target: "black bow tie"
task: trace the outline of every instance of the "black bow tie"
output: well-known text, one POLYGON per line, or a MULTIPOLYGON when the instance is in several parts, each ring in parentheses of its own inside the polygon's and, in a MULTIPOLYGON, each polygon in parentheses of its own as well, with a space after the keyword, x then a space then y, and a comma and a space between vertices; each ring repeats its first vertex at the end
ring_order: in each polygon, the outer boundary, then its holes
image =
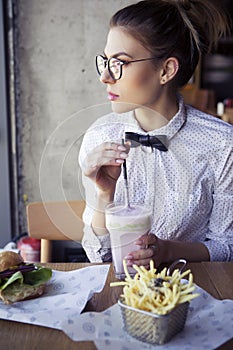
POLYGON ((155 136, 138 134, 133 132, 125 132, 125 141, 131 141, 131 147, 136 147, 140 145, 147 146, 149 147, 158 149, 158 150, 166 152, 168 149, 165 144, 167 143, 167 137, 164 135, 155 136))

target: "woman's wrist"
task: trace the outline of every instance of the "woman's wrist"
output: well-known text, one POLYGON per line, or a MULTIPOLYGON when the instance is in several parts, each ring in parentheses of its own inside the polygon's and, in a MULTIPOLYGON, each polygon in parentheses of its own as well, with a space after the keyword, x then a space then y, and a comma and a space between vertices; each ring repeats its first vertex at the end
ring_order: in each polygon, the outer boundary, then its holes
POLYGON ((166 261, 163 262, 172 262, 178 259, 183 258, 187 260, 188 261, 209 261, 210 259, 209 253, 208 250, 204 244, 200 242, 185 242, 166 240, 160 240, 160 248, 162 255, 165 259, 166 261))
POLYGON ((97 200, 96 205, 98 210, 105 210, 108 204, 112 203, 114 199, 114 193, 111 193, 103 191, 98 191, 97 194, 97 200))
POLYGON ((107 228, 106 230, 105 217, 105 210, 108 205, 108 204, 112 203, 112 202, 114 198, 114 194, 108 192, 102 191, 98 191, 97 193, 97 197, 96 206, 92 221, 92 228, 95 234, 98 236, 109 234, 107 228))

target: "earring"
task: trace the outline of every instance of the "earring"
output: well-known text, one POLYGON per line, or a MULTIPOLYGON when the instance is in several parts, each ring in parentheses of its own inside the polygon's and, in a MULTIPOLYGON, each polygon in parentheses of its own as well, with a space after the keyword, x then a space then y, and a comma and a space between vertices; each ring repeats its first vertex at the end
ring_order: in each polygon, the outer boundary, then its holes
POLYGON ((179 63, 175 63, 175 69, 178 70, 179 70, 179 63))
POLYGON ((165 78, 162 78, 161 83, 163 84, 167 83, 166 82, 165 78))

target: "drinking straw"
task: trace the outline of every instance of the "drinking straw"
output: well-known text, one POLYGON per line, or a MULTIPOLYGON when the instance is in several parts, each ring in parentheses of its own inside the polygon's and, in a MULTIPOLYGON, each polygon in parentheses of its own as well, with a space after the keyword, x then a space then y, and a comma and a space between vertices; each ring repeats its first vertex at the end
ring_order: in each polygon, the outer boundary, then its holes
MULTIPOLYGON (((124 183, 125 197, 126 207, 130 207, 129 200, 129 190, 128 183, 127 172, 126 159, 124 159, 123 166, 123 171, 124 183)), ((124 139, 122 139, 122 145, 124 145, 124 139)))

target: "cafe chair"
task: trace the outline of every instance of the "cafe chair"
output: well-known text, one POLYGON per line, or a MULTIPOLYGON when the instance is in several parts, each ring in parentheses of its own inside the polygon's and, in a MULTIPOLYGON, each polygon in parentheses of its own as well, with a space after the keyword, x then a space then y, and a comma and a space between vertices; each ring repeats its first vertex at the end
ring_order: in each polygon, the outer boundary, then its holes
POLYGON ((29 203, 26 208, 28 231, 29 236, 41 240, 41 253, 40 262, 51 262, 52 252, 52 240, 64 240, 82 241, 83 229, 84 225, 82 220, 82 216, 85 206, 85 201, 81 200, 76 201, 43 202, 37 202, 29 203))

